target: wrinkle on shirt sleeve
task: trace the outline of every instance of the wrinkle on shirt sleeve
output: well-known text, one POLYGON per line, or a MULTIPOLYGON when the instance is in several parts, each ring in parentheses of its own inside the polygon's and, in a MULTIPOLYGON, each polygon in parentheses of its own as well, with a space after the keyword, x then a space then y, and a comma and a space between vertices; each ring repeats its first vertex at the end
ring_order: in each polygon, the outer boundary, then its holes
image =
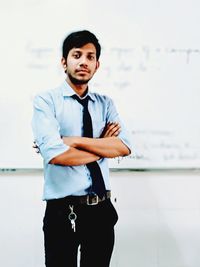
POLYGON ((130 140, 130 135, 125 126, 119 115, 112 99, 108 97, 108 106, 107 121, 110 122, 118 122, 120 124, 121 128, 121 130, 118 136, 118 137, 128 148, 131 154, 131 152, 132 148, 130 140))
POLYGON ((32 126, 34 138, 35 141, 45 162, 49 163, 50 160, 69 149, 69 146, 64 144, 59 132, 60 128, 58 121, 56 119, 54 112, 54 108, 53 101, 47 93, 43 95, 38 95, 34 98, 33 107, 33 113, 32 126))

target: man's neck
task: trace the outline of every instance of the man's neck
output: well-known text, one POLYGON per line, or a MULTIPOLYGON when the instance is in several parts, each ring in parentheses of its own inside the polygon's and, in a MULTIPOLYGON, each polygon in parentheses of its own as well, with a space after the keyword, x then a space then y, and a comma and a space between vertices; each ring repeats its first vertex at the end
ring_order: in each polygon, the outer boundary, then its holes
POLYGON ((77 94, 81 97, 82 97, 86 94, 88 89, 88 85, 87 83, 85 84, 73 84, 67 77, 66 81, 69 85, 76 93, 77 94))

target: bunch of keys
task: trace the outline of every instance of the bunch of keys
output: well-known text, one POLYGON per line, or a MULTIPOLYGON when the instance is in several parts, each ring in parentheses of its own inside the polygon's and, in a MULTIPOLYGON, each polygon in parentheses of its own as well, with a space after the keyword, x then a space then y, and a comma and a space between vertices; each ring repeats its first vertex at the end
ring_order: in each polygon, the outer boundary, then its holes
POLYGON ((68 220, 69 219, 71 223, 72 229, 75 233, 76 230, 75 225, 75 221, 77 218, 77 216, 75 212, 73 210, 73 204, 72 206, 70 205, 69 204, 70 211, 71 211, 68 216, 68 220))

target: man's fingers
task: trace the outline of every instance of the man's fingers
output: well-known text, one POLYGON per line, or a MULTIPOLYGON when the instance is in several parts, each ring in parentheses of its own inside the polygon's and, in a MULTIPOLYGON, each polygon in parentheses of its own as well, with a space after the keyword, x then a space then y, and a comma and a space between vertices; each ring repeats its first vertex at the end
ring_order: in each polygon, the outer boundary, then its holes
POLYGON ((105 132, 104 137, 117 136, 118 136, 119 133, 121 128, 119 124, 120 123, 117 123, 109 122, 106 127, 106 131, 105 132))

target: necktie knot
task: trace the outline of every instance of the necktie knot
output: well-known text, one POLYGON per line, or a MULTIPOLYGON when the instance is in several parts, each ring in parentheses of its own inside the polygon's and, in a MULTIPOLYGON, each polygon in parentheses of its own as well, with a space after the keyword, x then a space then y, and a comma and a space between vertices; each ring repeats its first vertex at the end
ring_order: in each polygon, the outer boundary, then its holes
POLYGON ((82 99, 77 96, 79 95, 73 95, 72 97, 78 101, 83 107, 87 107, 88 106, 88 102, 90 97, 88 96, 86 96, 86 97, 82 99))

